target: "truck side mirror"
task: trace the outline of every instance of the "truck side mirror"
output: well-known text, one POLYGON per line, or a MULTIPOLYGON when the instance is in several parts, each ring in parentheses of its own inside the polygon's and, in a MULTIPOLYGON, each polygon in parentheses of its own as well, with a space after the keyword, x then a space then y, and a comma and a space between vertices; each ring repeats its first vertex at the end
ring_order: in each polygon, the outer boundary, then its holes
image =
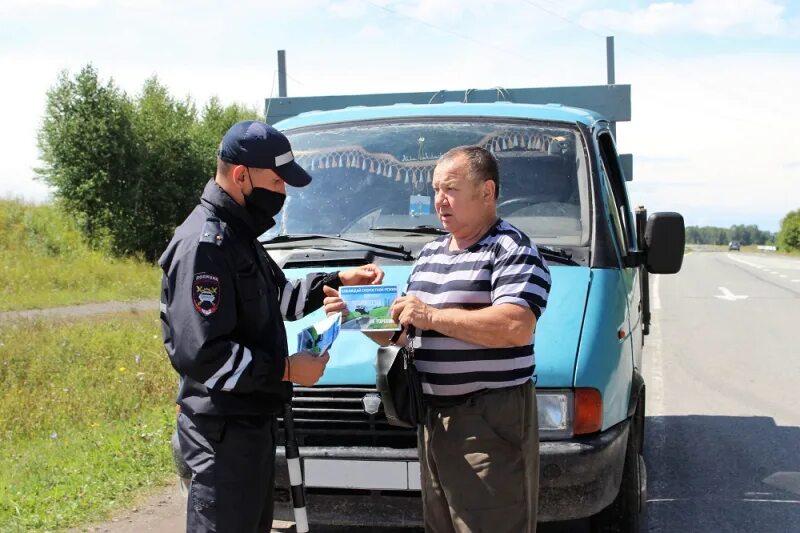
POLYGON ((647 221, 645 233, 645 266, 648 272, 655 274, 673 274, 679 272, 682 265, 685 245, 685 229, 682 214, 671 212, 659 212, 651 215, 647 221))

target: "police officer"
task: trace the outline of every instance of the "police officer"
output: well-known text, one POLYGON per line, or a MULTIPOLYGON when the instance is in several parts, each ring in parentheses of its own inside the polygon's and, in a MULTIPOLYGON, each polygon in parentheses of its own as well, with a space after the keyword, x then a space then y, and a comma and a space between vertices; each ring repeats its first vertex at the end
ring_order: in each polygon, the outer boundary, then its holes
POLYGON ((216 176, 206 184, 200 203, 177 230, 159 262, 162 269, 161 318, 165 346, 173 366, 180 375, 177 433, 183 458, 192 472, 187 508, 187 532, 226 531, 240 533, 269 531, 272 523, 276 422, 275 415, 291 397, 291 382, 310 387, 322 376, 329 354, 319 357, 309 353, 288 354, 284 320, 296 320, 322 306, 324 286, 381 283, 384 273, 374 264, 340 272, 311 274, 300 280, 288 280, 256 239, 271 227, 285 200, 285 185, 303 187, 312 179, 295 161, 288 139, 280 132, 258 120, 235 123, 223 138, 218 155, 216 176))

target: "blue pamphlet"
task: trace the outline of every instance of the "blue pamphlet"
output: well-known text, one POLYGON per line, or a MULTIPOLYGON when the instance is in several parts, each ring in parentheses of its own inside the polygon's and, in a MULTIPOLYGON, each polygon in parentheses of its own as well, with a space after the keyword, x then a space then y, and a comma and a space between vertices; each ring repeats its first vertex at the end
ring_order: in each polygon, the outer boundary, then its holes
POLYGON ((338 335, 340 329, 341 317, 341 313, 337 313, 331 315, 298 333, 298 352, 304 351, 319 355, 321 355, 328 350, 338 335))
POLYGON ((343 315, 341 327, 345 330, 376 331, 395 331, 399 329, 399 325, 392 320, 389 312, 391 304, 398 296, 397 285, 365 285, 363 286, 344 286, 339 288, 339 293, 347 308, 347 314, 343 315))

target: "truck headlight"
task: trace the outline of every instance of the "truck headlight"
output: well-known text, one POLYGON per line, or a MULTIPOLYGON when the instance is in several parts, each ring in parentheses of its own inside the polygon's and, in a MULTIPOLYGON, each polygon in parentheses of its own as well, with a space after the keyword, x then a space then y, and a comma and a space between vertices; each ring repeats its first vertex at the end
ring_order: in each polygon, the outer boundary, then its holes
POLYGON ((537 402, 539 434, 540 440, 554 440, 572 437, 572 407, 573 403, 572 392, 568 391, 537 391, 537 402))

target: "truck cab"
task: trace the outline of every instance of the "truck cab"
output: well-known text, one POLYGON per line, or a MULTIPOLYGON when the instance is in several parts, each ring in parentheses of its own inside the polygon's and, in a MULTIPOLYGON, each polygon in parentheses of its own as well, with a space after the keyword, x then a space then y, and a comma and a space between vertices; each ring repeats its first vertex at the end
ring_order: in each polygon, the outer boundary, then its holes
MULTIPOLYGON (((670 274, 680 270, 684 245, 684 221, 678 213, 656 213, 647 218, 644 209, 633 210, 626 190, 626 165, 616 152, 612 122, 596 111, 566 106, 491 101, 480 103, 451 102, 357 107, 299 113, 274 124, 290 138, 296 160, 314 176, 313 183, 302 189, 289 188, 285 207, 261 242, 289 278, 376 262, 386 273, 384 283, 404 287, 417 254, 423 245, 444 232, 433 208, 432 173, 438 156, 457 145, 482 145, 498 159, 500 175, 498 215, 529 235, 549 265, 553 282, 548 305, 535 331, 536 383, 540 438, 539 521, 557 521, 589 517, 593 530, 637 531, 646 502, 646 468, 643 454, 646 388, 642 375, 642 349, 649 324, 648 273, 670 274)), ((415 431, 388 425, 375 386, 376 344, 360 333, 343 331, 333 346, 325 374, 315 387, 295 387, 292 408, 304 475, 309 519, 314 523, 420 525, 421 519, 420 483, 415 431)), ((292 519, 289 484, 280 445, 276 473, 276 517, 292 519)), ((300 330, 324 318, 321 309, 299 321, 286 323, 290 344, 300 330)))

